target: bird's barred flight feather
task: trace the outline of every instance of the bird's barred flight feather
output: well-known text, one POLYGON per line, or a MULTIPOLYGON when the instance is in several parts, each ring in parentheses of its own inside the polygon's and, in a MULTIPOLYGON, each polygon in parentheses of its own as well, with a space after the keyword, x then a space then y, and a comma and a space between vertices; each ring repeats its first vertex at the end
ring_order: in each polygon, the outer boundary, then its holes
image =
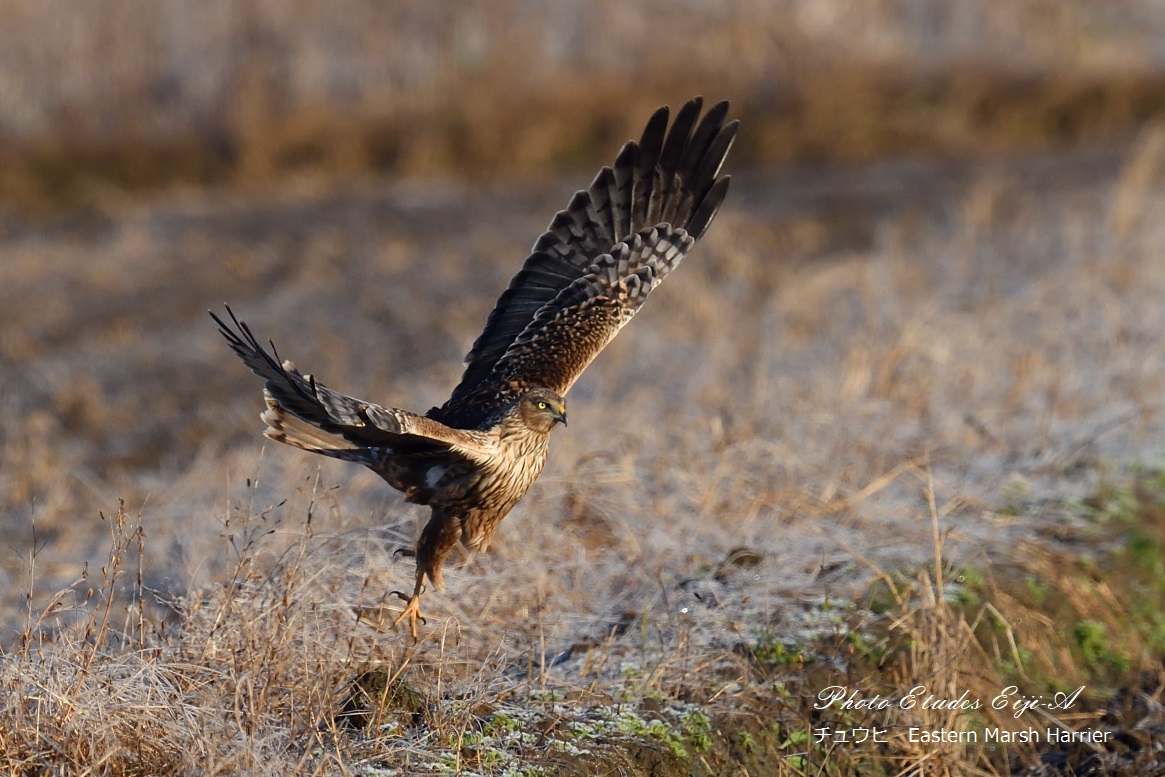
POLYGON ((316 381, 312 375, 303 375, 289 360, 280 363, 273 343, 270 353, 258 342, 247 324, 240 321, 228 306, 232 326, 212 312, 213 317, 230 346, 254 373, 265 380, 264 391, 268 407, 261 417, 268 425, 265 436, 299 447, 297 440, 316 446, 306 448, 339 458, 362 460, 353 454, 364 452, 415 453, 445 451, 473 460, 488 458, 493 452, 484 434, 471 430, 453 429, 427 417, 396 408, 387 408, 336 392, 316 381))
MULTIPOLYGON (((666 225, 683 230, 692 238, 682 249, 685 253, 705 232, 727 193, 729 177, 717 177, 734 139, 738 123, 724 124, 728 102, 717 103, 696 126, 703 100, 697 97, 683 106, 668 131, 668 108, 662 107, 651 117, 640 140, 626 143, 611 167, 604 167, 588 189, 577 192, 534 244, 533 251, 492 310, 483 331, 468 354, 463 378, 443 407, 431 409, 429 416, 457 426, 474 426, 487 420, 497 409, 513 399, 511 391, 494 392, 497 365, 545 307, 555 308, 559 293, 588 273, 591 265, 607 254, 618 253, 617 246, 650 228, 666 225)), ((656 236, 666 240, 668 233, 661 230, 656 236)))

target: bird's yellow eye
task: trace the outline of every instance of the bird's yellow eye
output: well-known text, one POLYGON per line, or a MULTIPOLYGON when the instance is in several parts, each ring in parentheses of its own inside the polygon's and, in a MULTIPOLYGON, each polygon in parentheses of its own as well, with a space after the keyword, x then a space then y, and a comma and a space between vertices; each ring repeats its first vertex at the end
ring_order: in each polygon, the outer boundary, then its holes
POLYGON ((537 404, 537 408, 540 410, 544 410, 548 409, 548 404, 544 401, 538 401, 537 404))

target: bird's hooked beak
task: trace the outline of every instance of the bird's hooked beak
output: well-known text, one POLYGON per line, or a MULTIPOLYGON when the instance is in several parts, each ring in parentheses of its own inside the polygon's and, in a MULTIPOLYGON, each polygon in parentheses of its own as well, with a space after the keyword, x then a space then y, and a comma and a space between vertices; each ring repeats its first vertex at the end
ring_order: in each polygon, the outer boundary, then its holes
POLYGON ((568 425, 567 420, 567 415, 565 405, 561 405, 557 408, 553 417, 558 421, 561 422, 564 427, 568 425))

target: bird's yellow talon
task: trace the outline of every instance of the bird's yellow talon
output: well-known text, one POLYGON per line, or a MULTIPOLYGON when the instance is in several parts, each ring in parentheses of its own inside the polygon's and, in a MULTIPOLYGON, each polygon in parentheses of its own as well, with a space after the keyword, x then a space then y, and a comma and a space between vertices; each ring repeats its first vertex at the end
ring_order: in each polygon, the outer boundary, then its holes
POLYGON ((420 620, 422 624, 427 625, 427 621, 419 609, 419 593, 415 593, 412 597, 407 597, 401 592, 395 591, 392 593, 407 601, 405 609, 397 617, 393 622, 394 627, 398 625, 408 617, 411 636, 415 639, 417 638, 417 621, 420 620))

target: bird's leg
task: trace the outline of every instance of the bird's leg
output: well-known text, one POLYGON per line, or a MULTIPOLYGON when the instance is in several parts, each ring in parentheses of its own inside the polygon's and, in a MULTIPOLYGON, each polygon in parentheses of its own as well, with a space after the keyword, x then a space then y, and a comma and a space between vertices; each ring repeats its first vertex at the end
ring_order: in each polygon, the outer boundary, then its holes
POLYGON ((415 640, 417 636, 417 619, 423 623, 427 622, 419 609, 419 601, 423 588, 424 574, 423 569, 418 566, 416 577, 416 583, 411 598, 400 591, 393 591, 392 594, 407 602, 404 610, 393 622, 394 627, 407 617, 409 621, 411 635, 415 640))
POLYGON ((398 550, 397 554, 414 556, 416 560, 416 583, 411 597, 397 591, 391 592, 406 602, 405 610, 393 621, 394 627, 408 617, 412 636, 415 640, 417 636, 416 622, 419 618, 423 624, 426 620, 419 610, 419 600, 427 578, 439 591, 444 589, 441 566, 447 555, 457 543, 461 535, 460 520, 451 520, 434 509, 434 513, 423 531, 415 551, 410 552, 406 549, 398 550))

